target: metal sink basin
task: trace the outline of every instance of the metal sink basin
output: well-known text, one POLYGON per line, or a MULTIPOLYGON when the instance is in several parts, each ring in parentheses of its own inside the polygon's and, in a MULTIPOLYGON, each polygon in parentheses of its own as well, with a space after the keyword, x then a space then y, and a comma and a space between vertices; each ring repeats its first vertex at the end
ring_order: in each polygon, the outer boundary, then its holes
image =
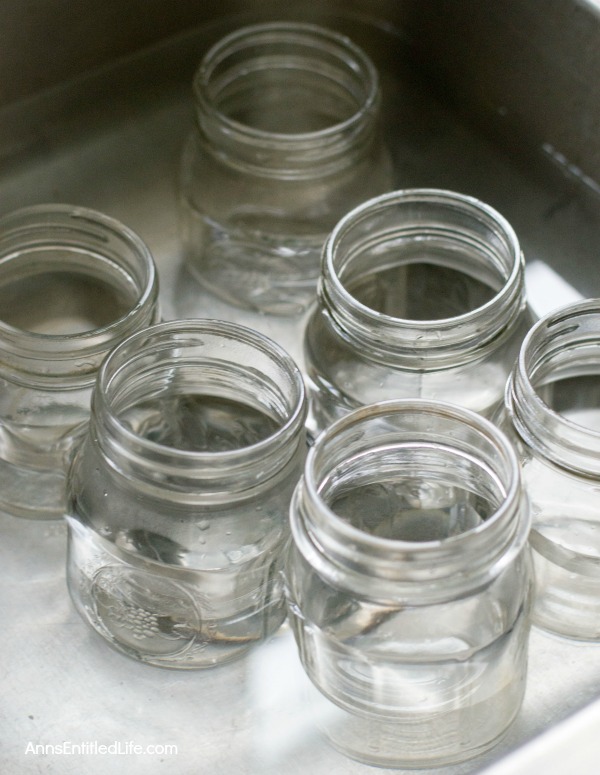
MULTIPOLYGON (((575 297, 600 295, 600 5, 582 0, 484 2, 395 0, 288 3, 149 1, 78 3, 7 0, 0 10, 0 214, 24 205, 59 201, 95 208, 115 217, 137 231, 150 246, 159 268, 163 317, 218 316, 223 310, 184 281, 177 227, 177 167, 180 149, 193 121, 191 77, 206 47, 236 25, 263 18, 293 18, 316 21, 347 33, 371 55, 383 76, 385 134, 394 156, 398 188, 418 186, 452 189, 481 198, 501 212, 517 230, 528 265, 528 292, 538 315, 575 297)), ((217 670, 182 674, 139 665, 112 651, 80 621, 68 598, 64 579, 65 529, 61 523, 35 523, 0 514, 0 611, 4 620, 0 648, 0 771, 7 773, 115 773, 239 775, 362 774, 373 769, 345 759, 312 734, 310 722, 302 713, 302 682, 290 633, 285 628, 251 658, 217 670)), ((600 644, 571 642, 534 630, 531 637, 530 674, 523 710, 504 740, 488 755, 440 772, 509 775, 542 771, 548 774, 597 772, 600 741, 594 731, 600 707, 600 644)), ((274 328, 272 335, 287 344, 286 336, 274 328)))

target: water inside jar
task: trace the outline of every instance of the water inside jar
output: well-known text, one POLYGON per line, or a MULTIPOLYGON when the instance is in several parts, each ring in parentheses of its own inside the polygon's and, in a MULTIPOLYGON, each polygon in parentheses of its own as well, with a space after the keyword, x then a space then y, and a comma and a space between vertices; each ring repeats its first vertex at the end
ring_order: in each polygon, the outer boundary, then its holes
POLYGON ((547 405, 566 419, 590 430, 600 431, 600 374, 588 374, 570 377, 547 384, 539 388, 538 392, 547 405))
POLYGON ((397 318, 413 320, 434 320, 456 317, 467 313, 484 305, 494 297, 496 292, 490 285, 465 272, 423 260, 384 268, 348 283, 347 288, 359 302, 383 314, 397 318))
POLYGON ((398 481, 391 480, 381 483, 354 487, 335 499, 331 505, 333 511, 354 526, 371 535, 387 539, 412 542, 437 541, 469 531, 483 522, 490 512, 490 507, 466 489, 455 487, 440 490, 440 504, 438 508, 428 505, 419 506, 415 493, 418 489, 428 488, 427 499, 430 500, 432 487, 420 480, 398 481))
POLYGON ((213 395, 191 394, 168 394, 141 402, 125 411, 120 420, 128 425, 137 435, 173 449, 200 452, 220 452, 240 449, 261 442, 276 432, 280 426, 279 422, 265 412, 243 402, 213 395))
POLYGON ((321 131, 349 119, 359 108, 356 97, 345 84, 338 82, 335 77, 330 78, 320 71, 311 71, 302 58, 286 60, 265 57, 247 67, 240 68, 234 78, 230 77, 226 85, 218 94, 219 109, 230 118, 246 126, 266 132, 294 135, 321 131))
POLYGON ((138 295, 134 287, 119 287, 95 276, 69 269, 70 270, 42 271, 9 280, 0 287, 0 317, 5 324, 32 333, 57 336, 79 334, 106 326, 125 316, 135 304, 138 295))
POLYGON ((354 455, 336 467, 321 489, 321 494, 331 510, 354 527, 370 535, 384 539, 414 542, 443 540, 469 531, 477 527, 494 514, 501 496, 498 485, 485 466, 453 454, 449 450, 433 445, 410 446, 402 444, 392 445, 354 455))

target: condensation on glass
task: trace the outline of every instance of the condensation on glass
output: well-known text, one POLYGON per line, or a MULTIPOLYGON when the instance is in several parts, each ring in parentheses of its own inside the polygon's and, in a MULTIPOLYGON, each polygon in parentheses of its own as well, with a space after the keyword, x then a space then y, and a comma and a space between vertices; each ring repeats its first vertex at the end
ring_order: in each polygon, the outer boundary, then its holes
POLYGON ((234 659, 277 629, 286 615, 280 573, 283 546, 288 536, 288 503, 303 466, 306 449, 304 425, 306 405, 303 383, 297 366, 282 349, 260 334, 234 324, 208 320, 166 322, 133 336, 114 349, 101 368, 94 392, 89 432, 76 455, 68 480, 68 508, 69 542, 67 576, 71 596, 80 615, 116 649, 149 664, 179 668, 208 667, 234 659))
POLYGON ((311 716, 334 746, 351 757, 379 766, 432 767, 467 759, 488 749, 499 739, 518 713, 525 688, 531 593, 531 564, 527 536, 530 516, 522 494, 516 454, 504 434, 488 420, 468 410, 438 402, 398 400, 356 409, 328 428, 313 445, 291 507, 292 542, 285 569, 290 620, 309 681, 311 716))
POLYGON ((317 306, 305 330, 304 356, 311 402, 311 428, 319 430, 344 413, 359 406, 395 398, 420 398, 449 401, 490 416, 502 401, 505 383, 531 321, 525 298, 523 259, 515 231, 498 212, 478 200, 454 192, 430 189, 411 189, 388 193, 360 205, 337 224, 324 247, 317 306))
POLYGON ((73 447, 82 434, 88 419, 92 386, 100 363, 112 347, 132 333, 158 320, 156 269, 151 254, 141 239, 124 225, 100 213, 79 207, 50 204, 25 208, 6 215, 0 221, 0 508, 14 515, 32 518, 61 518, 64 513, 65 473, 73 447))
POLYGON ((290 22, 274 22, 241 28, 218 42, 204 57, 193 80, 197 125, 185 144, 181 165, 181 227, 188 265, 204 287, 236 309, 281 316, 298 316, 313 301, 323 241, 342 215, 361 201, 391 188, 391 164, 379 134, 380 89, 377 71, 365 53, 345 36, 315 25, 290 22))
POLYGON ((536 624, 555 633, 579 639, 600 640, 600 299, 593 299, 564 307, 546 316, 533 327, 525 340, 517 363, 507 386, 505 426, 512 429, 522 466, 524 482, 532 507, 531 541, 536 575, 536 592, 533 616, 536 624))

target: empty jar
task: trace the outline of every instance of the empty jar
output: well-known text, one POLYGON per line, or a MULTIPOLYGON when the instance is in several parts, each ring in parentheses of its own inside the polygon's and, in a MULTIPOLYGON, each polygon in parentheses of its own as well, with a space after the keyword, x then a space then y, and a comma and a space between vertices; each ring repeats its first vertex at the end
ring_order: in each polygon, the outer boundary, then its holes
POLYGON ((205 668, 238 657, 277 629, 286 615, 280 571, 283 545, 288 535, 288 511, 291 494, 301 472, 306 451, 304 389, 300 372, 286 353, 264 336, 232 323, 209 321, 176 321, 155 326, 126 340, 111 353, 100 370, 94 392, 89 433, 75 456, 68 483, 69 536, 67 578, 72 599, 81 616, 115 648, 146 663, 175 668, 205 668))
POLYGON ((223 38, 206 53, 193 79, 197 123, 184 148, 181 171, 181 220, 188 265, 206 288, 235 307, 269 314, 291 316, 299 314, 312 302, 319 271, 320 252, 325 238, 342 215, 358 203, 390 188, 391 166, 379 135, 380 89, 377 71, 365 53, 345 36, 309 23, 273 22, 244 27, 223 38))
POLYGON ((148 248, 138 236, 116 220, 85 208, 50 204, 21 209, 0 218, 0 508, 17 516, 36 518, 61 518, 64 514, 65 473, 74 444, 82 434, 89 416, 91 391, 99 365, 110 349, 130 334, 158 320, 158 286, 154 262, 148 248))
POLYGON ((303 665, 313 685, 312 715, 335 747, 353 758, 379 766, 433 767, 463 760, 487 750, 503 734, 519 710, 525 686, 531 590, 531 566, 527 538, 530 516, 521 491, 519 470, 514 449, 498 428, 474 412, 437 402, 399 400, 364 407, 346 415, 321 434, 308 454, 304 475, 295 493, 291 509, 292 544, 285 569, 291 623, 303 665))
POLYGON ((491 207, 475 199, 451 191, 416 189, 390 193, 366 202, 345 216, 334 228, 324 247, 317 308, 309 319, 305 334, 305 360, 311 403, 311 427, 318 430, 354 407, 395 398, 421 398, 448 401, 490 416, 502 401, 505 384, 531 320, 525 301, 523 260, 516 234, 507 221, 491 207))
POLYGON ((600 299, 575 304, 551 313, 537 323, 526 338, 506 391, 506 411, 521 460, 524 484, 531 502, 532 516, 531 542, 536 574, 534 621, 545 629, 574 638, 600 640, 600 299))

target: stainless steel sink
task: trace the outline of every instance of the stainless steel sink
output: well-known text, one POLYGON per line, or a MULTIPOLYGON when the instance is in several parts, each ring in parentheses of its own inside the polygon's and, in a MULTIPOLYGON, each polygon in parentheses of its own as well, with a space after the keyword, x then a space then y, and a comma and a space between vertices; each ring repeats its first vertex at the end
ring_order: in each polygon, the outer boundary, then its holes
MULTIPOLYGON (((220 315, 219 307, 183 282, 177 227, 177 166, 181 145, 193 122, 191 77, 206 47, 229 29, 259 18, 296 18, 317 21, 351 35, 373 57, 383 77, 384 129, 394 155, 397 187, 430 186, 452 189, 481 198, 505 215, 518 232, 529 268, 528 290, 537 313, 579 296, 600 296, 600 6, 590 0, 508 0, 504 3, 397 0, 283 3, 106 0, 102 3, 5 0, 0 11, 0 214, 28 204, 59 201, 96 208, 122 220, 147 240, 160 270, 163 317, 220 315)), ((369 773, 371 768, 344 759, 311 733, 310 720, 302 714, 302 681, 289 632, 285 629, 248 660, 212 671, 181 674, 135 664, 109 648, 80 621, 67 596, 64 575, 65 532, 63 524, 33 523, 0 514, 0 611, 4 620, 0 648, 0 771, 8 773, 164 773, 221 775, 369 773), (133 745, 177 748, 136 755, 133 745), (112 753, 98 753, 100 745, 113 745, 112 753)), ((597 772, 600 740, 594 731, 600 708, 600 644, 572 642, 532 631, 529 681, 523 710, 505 739, 487 756, 441 771, 454 774, 489 770, 489 774, 597 772)))

